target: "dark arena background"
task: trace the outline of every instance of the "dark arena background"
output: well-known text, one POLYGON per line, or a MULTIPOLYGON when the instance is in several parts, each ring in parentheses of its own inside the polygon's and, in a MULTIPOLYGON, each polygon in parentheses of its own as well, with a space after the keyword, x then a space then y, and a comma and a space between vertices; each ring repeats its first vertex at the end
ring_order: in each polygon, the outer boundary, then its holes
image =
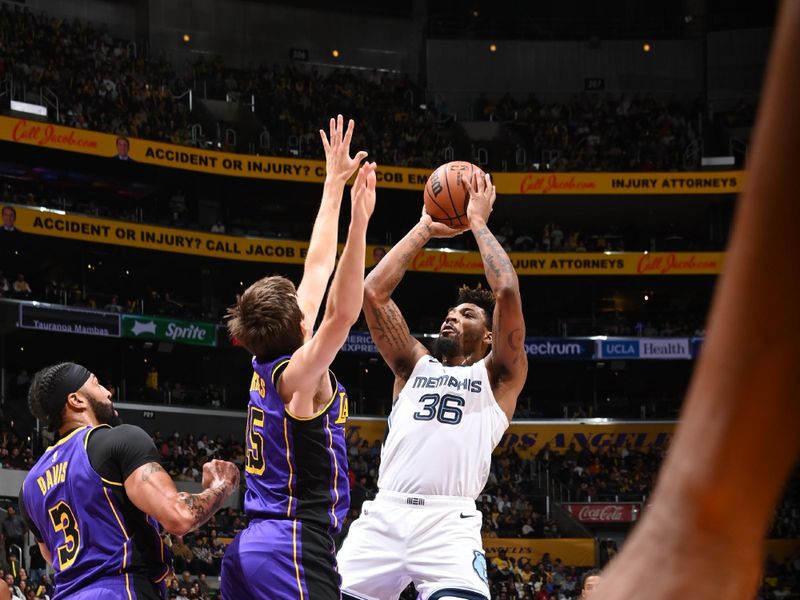
MULTIPOLYGON (((711 0, 562 0, 555 2, 400 0, 390 3, 229 0, 22 0, 0 4, 0 185, 4 225, 0 233, 0 496, 5 520, 27 471, 54 439, 28 412, 26 396, 32 374, 64 359, 85 364, 112 390, 120 416, 150 433, 178 489, 199 491, 202 464, 213 457, 244 464, 246 410, 252 370, 247 353, 228 337, 224 311, 247 286, 265 275, 282 274, 299 283, 326 170, 318 131, 338 112, 357 121, 352 147, 378 163, 377 209, 368 229, 367 270, 419 219, 426 176, 445 161, 468 160, 492 174, 499 196, 489 225, 509 254, 519 277, 527 334, 528 377, 513 422, 494 453, 489 481, 479 499, 492 598, 562 600, 580 597, 581 574, 612 559, 644 511, 679 414, 696 357, 703 347, 706 319, 717 277, 723 271, 732 216, 746 176, 746 161, 776 10, 776 3, 711 0)), ((392 401, 392 374, 380 357, 361 317, 331 367, 349 391, 348 450, 352 501, 346 529, 376 492, 380 450, 392 401)), ((432 342, 460 284, 486 281, 474 238, 469 234, 430 243, 416 258, 394 297, 418 340, 432 342)), ((170 543, 176 560, 169 598, 218 598, 218 574, 225 547, 247 525, 240 492, 203 529, 170 543)), ((759 600, 800 598, 800 495, 797 473, 789 482, 771 523, 759 600)), ((20 537, 11 522, 2 524, 1 573, 26 599, 52 596, 52 578, 27 531, 20 537)), ((345 239, 350 212, 345 193, 339 239, 345 239)))

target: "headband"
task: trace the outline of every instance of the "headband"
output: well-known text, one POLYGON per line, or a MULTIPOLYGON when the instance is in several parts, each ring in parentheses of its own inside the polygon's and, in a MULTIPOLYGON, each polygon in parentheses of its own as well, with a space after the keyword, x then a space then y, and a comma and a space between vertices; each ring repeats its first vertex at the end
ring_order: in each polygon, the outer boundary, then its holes
POLYGON ((55 379, 52 391, 44 400, 43 404, 47 406, 48 412, 52 413, 61 410, 65 404, 68 396, 78 391, 88 380, 92 373, 81 365, 74 363, 67 363, 67 366, 60 370, 55 379))

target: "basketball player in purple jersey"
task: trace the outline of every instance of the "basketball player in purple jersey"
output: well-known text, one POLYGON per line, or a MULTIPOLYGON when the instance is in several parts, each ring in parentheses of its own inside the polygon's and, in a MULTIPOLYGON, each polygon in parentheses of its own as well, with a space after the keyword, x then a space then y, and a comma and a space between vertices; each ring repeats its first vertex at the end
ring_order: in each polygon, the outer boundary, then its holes
POLYGON ((301 284, 297 287, 281 276, 266 277, 247 288, 230 310, 229 331, 252 355, 253 370, 248 408, 245 509, 251 524, 228 546, 222 563, 221 590, 224 600, 275 599, 327 600, 340 597, 340 579, 336 569, 333 535, 339 531, 350 504, 344 428, 348 412, 346 391, 328 368, 362 310, 367 225, 375 204, 375 163, 366 163, 359 171, 351 191, 352 213, 348 236, 328 296, 326 309, 317 332, 311 333, 335 262, 338 219, 343 188, 366 153, 350 158, 349 148, 354 126, 351 120, 345 133, 341 115, 330 123, 330 140, 320 131, 326 154, 326 180, 320 210, 313 229, 301 284))
POLYGON ((166 598, 164 580, 171 572, 171 558, 159 535, 159 521, 169 533, 182 535, 204 524, 238 485, 239 471, 233 463, 215 460, 205 464, 203 470, 203 492, 198 494, 178 493, 172 480, 160 464, 160 458, 152 439, 139 427, 127 425, 110 426, 118 420, 109 391, 83 366, 73 363, 62 363, 41 369, 33 378, 28 395, 30 411, 60 435, 58 441, 46 451, 26 477, 20 496, 21 512, 38 542, 43 555, 55 570, 55 600, 152 600, 166 598))

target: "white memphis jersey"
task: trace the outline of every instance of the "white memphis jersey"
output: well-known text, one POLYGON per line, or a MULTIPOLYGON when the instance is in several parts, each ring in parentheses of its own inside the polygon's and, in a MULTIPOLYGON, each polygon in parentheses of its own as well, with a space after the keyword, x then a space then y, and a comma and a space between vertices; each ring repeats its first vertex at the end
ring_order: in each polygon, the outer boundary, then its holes
POLYGON ((446 366, 430 355, 425 355, 418 361, 395 403, 388 420, 389 432, 382 450, 378 489, 400 493, 477 498, 483 489, 489 474, 492 453, 508 426, 508 419, 496 401, 491 388, 484 360, 465 366, 446 366))

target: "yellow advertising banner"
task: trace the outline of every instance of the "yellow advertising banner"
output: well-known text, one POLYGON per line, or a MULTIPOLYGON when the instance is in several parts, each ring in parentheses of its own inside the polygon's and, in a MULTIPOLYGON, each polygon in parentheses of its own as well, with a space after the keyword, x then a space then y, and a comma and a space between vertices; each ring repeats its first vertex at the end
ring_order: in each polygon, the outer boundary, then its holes
POLYGON ((245 261, 300 264, 304 263, 308 242, 230 236, 187 230, 68 214, 57 211, 38 210, 25 207, 16 207, 17 213, 16 225, 18 230, 24 233, 57 237, 72 240, 109 244, 151 250, 155 250, 192 255, 245 261))
MULTIPOLYGON (((249 155, 209 150, 133 138, 120 138, 116 135, 66 127, 32 120, 0 116, 0 140, 104 157, 114 160, 126 159, 132 162, 198 172, 248 178, 320 183, 325 180, 324 161, 316 160, 249 155)), ((707 172, 628 173, 554 173, 546 172, 493 174, 498 193, 508 195, 614 195, 717 194, 739 193, 743 188, 744 172, 740 171, 707 172)), ((379 187, 422 191, 430 170, 379 165, 377 178, 379 187)))
MULTIPOLYGON (((22 232, 68 239, 224 259, 270 263, 303 264, 309 242, 232 236, 91 217, 16 205, 16 228, 22 232)), ((560 253, 512 253, 510 257, 519 276, 545 275, 716 275, 722 271, 724 253, 560 253)), ((429 273, 484 274, 480 253, 439 249, 422 250, 414 259, 409 271, 429 273)), ((376 249, 389 250, 381 246, 369 246, 365 260, 367 267, 375 264, 376 249)))
MULTIPOLYGON (((672 422, 617 422, 591 419, 583 422, 569 421, 514 421, 504 434, 495 452, 500 453, 512 450, 524 458, 533 458, 546 444, 554 452, 563 453, 573 444, 576 449, 587 448, 593 451, 609 447, 616 448, 629 445, 640 450, 666 447, 672 438, 676 424, 672 422)), ((383 440, 386 432, 386 418, 354 418, 349 419, 347 426, 348 444, 360 443, 365 440, 371 444, 378 440, 383 440)))
POLYGON ((527 558, 534 564, 538 563, 545 553, 549 553, 552 560, 560 558, 563 564, 570 566, 588 567, 596 564, 595 540, 591 538, 530 539, 512 538, 483 538, 483 544, 486 555, 487 561, 499 555, 500 550, 506 550, 506 557, 516 559, 527 558))

